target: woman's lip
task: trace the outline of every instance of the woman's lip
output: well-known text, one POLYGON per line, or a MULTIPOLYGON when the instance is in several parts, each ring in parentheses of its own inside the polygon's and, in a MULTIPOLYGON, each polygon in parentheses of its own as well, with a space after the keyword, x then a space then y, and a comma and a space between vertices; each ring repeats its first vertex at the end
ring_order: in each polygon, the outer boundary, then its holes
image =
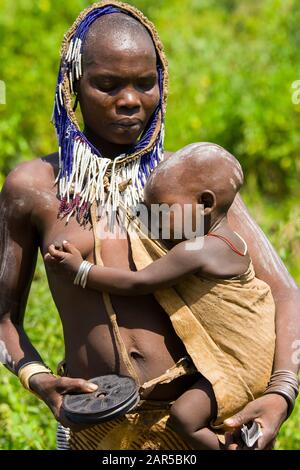
POLYGON ((113 123, 113 126, 116 127, 124 129, 128 129, 128 130, 140 128, 142 125, 142 124, 139 120, 138 122, 128 123, 116 122, 118 123, 113 123))
POLYGON ((114 123, 114 125, 125 127, 130 127, 138 125, 142 125, 142 122, 139 120, 129 120, 131 119, 125 120, 126 119, 122 120, 121 120, 114 123))

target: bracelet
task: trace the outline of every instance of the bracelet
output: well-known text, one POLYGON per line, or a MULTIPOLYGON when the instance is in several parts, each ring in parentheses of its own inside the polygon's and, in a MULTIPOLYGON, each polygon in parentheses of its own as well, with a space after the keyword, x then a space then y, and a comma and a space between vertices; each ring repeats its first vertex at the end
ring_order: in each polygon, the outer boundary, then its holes
POLYGON ((78 271, 74 280, 74 285, 79 285, 83 288, 87 287, 86 286, 89 270, 95 265, 87 261, 83 261, 79 267, 78 271))
POLYGON ((20 381, 24 388, 36 395, 39 399, 40 397, 30 388, 29 383, 29 381, 32 376, 42 373, 45 373, 54 375, 51 370, 51 369, 46 366, 42 363, 37 361, 35 362, 33 361, 22 365, 18 371, 18 376, 20 381))
POLYGON ((299 380, 298 375, 288 370, 276 370, 271 376, 270 380, 266 389, 264 395, 272 393, 278 394, 284 397, 288 404, 288 408, 287 419, 293 411, 295 405, 296 399, 298 395, 299 391, 299 380))

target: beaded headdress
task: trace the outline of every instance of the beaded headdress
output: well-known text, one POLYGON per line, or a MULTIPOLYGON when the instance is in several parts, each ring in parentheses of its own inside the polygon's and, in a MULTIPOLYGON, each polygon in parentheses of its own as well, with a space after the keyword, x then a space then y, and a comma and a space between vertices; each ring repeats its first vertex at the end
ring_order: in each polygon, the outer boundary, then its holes
POLYGON ((67 217, 67 223, 72 215, 76 215, 80 223, 86 223, 89 218, 90 206, 96 201, 99 217, 104 209, 109 214, 116 213, 120 205, 126 208, 132 208, 142 200, 144 186, 147 178, 163 157, 164 123, 168 79, 167 64, 163 49, 154 25, 137 9, 127 4, 114 1, 101 1, 84 10, 64 36, 61 51, 61 60, 55 95, 53 118, 59 146, 59 172, 57 177, 58 191, 61 202, 59 212, 60 217, 67 217), (150 34, 156 50, 158 79, 160 92, 160 98, 159 103, 138 141, 132 147, 130 153, 121 155, 112 160, 101 156, 100 152, 91 144, 81 130, 73 108, 75 82, 82 76, 82 49, 86 35, 92 23, 101 16, 114 13, 123 13, 133 17, 143 25, 150 34))

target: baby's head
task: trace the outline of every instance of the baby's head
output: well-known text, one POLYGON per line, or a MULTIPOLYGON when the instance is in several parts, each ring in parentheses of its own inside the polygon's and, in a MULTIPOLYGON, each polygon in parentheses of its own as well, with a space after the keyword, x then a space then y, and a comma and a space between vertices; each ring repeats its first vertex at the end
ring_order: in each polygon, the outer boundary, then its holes
POLYGON ((181 206, 188 204, 194 207, 198 204, 202 204, 204 208, 204 216, 210 216, 211 223, 226 214, 243 183, 243 174, 241 166, 234 156, 217 144, 207 143, 195 143, 185 147, 158 165, 149 178, 145 187, 145 202, 149 208, 153 204, 166 204, 170 206, 177 203, 181 206))

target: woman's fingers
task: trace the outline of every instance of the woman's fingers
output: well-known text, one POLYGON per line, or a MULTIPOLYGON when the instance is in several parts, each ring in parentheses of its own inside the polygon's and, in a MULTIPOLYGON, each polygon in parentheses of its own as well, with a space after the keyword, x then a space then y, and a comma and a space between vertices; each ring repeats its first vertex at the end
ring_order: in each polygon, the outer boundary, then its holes
POLYGON ((57 384, 56 389, 59 393, 63 394, 70 393, 88 393, 96 391, 99 387, 97 385, 93 383, 83 379, 77 378, 62 377, 57 380, 57 384))
POLYGON ((224 424, 227 428, 232 429, 239 428, 244 424, 246 424, 258 417, 259 415, 258 409, 256 404, 255 401, 251 401, 253 402, 248 403, 245 407, 233 416, 224 420, 224 424))

